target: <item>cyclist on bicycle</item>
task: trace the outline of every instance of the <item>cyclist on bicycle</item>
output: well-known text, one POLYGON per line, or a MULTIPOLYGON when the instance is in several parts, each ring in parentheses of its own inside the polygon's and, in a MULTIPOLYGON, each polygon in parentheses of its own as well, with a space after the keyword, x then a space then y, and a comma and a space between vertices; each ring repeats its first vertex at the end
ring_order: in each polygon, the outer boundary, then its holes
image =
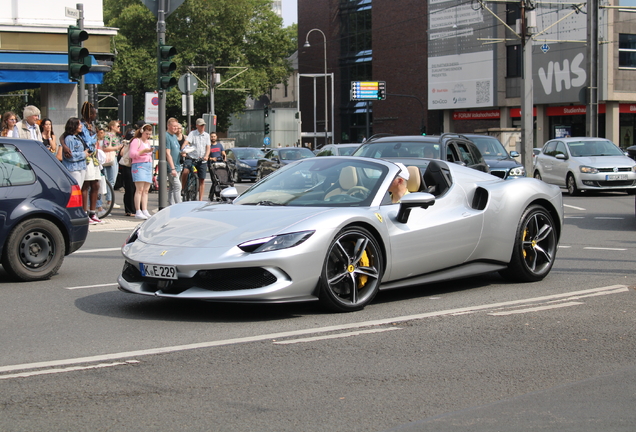
POLYGON ((195 164, 199 181, 199 200, 203 201, 204 185, 205 179, 207 175, 206 168, 210 150, 210 136, 205 130, 205 121, 200 117, 196 122, 196 129, 189 134, 182 148, 182 151, 191 147, 192 151, 186 152, 181 178, 182 186, 182 190, 186 190, 186 182, 193 164, 195 164))

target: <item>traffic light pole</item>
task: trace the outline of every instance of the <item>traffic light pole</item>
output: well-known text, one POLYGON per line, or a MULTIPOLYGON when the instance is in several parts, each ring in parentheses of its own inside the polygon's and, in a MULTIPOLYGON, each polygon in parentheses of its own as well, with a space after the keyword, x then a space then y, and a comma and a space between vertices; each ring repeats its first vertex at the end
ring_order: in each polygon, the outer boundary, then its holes
MULTIPOLYGON (((85 96, 85 78, 82 74, 79 80, 77 89, 78 93, 78 117, 81 118, 81 110, 84 103, 86 99, 85 96)), ((79 17, 77 21, 77 26, 81 29, 79 30, 84 30, 84 12, 82 3, 76 4, 76 8, 79 12, 79 17)))
MULTIPOLYGON (((159 100, 158 113, 159 159, 158 164, 158 182, 159 188, 158 192, 159 210, 167 207, 167 175, 166 152, 166 92, 158 83, 158 98, 159 100)), ((165 41, 166 22, 165 21, 165 8, 166 0, 159 0, 158 4, 157 25, 157 50, 158 68, 161 68, 161 47, 165 41)), ((158 71, 159 75, 162 72, 158 71)))

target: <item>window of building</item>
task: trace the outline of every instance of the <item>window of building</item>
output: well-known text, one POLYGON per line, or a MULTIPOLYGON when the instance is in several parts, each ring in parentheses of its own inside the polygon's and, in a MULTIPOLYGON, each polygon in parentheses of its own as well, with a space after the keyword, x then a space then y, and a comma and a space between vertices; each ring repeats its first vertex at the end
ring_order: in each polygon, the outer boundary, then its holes
POLYGON ((636 34, 619 34, 619 68, 625 68, 636 69, 636 34))
POLYGON ((510 45, 506 47, 506 77, 509 78, 522 77, 522 48, 520 44, 518 45, 510 45))

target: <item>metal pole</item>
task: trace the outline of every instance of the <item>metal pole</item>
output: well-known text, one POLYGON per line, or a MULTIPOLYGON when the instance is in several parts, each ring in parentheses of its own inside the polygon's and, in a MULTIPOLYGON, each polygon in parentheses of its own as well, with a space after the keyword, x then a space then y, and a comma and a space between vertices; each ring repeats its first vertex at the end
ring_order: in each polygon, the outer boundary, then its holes
POLYGON ((366 101, 366 132, 365 141, 369 139, 370 137, 370 102, 368 101, 366 101))
POLYGON ((314 104, 313 121, 314 125, 313 129, 314 133, 314 144, 313 149, 315 150, 317 147, 317 121, 316 117, 317 111, 316 90, 316 79, 314 76, 313 81, 313 93, 314 97, 313 98, 314 104))
POLYGON ((590 137, 594 137, 598 136, 598 8, 599 10, 598 0, 591 0, 587 2, 587 29, 588 33, 587 38, 587 66, 589 77, 589 83, 586 110, 586 136, 590 137))
POLYGON ((328 81, 327 76, 327 42, 325 34, 321 31, 319 32, 323 35, 324 41, 324 85, 325 105, 324 109, 325 113, 325 145, 329 145, 328 136, 329 125, 328 110, 328 92, 327 85, 328 81))
POLYGON ((216 132, 216 125, 214 124, 215 108, 215 93, 216 79, 214 66, 212 66, 210 86, 210 123, 209 128, 210 132, 216 132))
MULTIPOLYGON (((158 177, 159 188, 158 192, 159 210, 167 207, 167 175, 166 152, 166 97, 164 89, 158 88, 159 103, 158 112, 159 159, 158 164, 158 177)), ((166 0, 159 0, 158 6, 157 37, 157 67, 160 67, 159 63, 161 58, 160 51, 160 45, 165 42, 165 33, 166 29, 165 16, 165 4, 166 0)))
MULTIPOLYGON (((86 100, 85 95, 85 79, 84 75, 81 75, 79 80, 77 89, 78 93, 78 117, 81 117, 81 110, 83 105, 86 100)), ((76 4, 76 8, 79 12, 79 17, 77 21, 77 26, 81 29, 79 30, 84 30, 84 11, 82 3, 76 4)), ((81 46, 85 45, 81 41, 81 46)))
POLYGON ((533 146, 533 127, 534 123, 533 108, 533 88, 532 65, 532 40, 527 31, 527 26, 525 1, 521 0, 522 31, 523 57, 523 87, 521 97, 522 131, 521 133, 522 143, 520 151, 522 164, 525 168, 527 175, 532 177, 532 162, 533 146))
POLYGON ((189 72, 185 74, 186 80, 186 104, 187 124, 188 128, 187 130, 188 134, 192 129, 191 128, 191 116, 190 111, 191 113, 190 100, 190 81, 191 75, 189 72))

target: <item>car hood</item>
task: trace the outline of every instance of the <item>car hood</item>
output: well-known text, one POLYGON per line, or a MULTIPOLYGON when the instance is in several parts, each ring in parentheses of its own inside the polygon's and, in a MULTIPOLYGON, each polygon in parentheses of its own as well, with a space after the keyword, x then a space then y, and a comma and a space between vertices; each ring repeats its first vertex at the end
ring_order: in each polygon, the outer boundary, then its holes
POLYGON ((333 208, 320 209, 304 207, 238 205, 219 203, 188 202, 167 207, 144 223, 138 233, 138 237, 143 243, 166 246, 181 246, 191 248, 228 248, 247 241, 287 232, 294 232, 293 226, 306 220, 334 210, 333 208))
POLYGON ((522 165, 516 161, 516 160, 508 158, 504 159, 485 159, 485 161, 490 168, 492 169, 511 168, 516 167, 522 165))
POLYGON ((636 164, 633 160, 626 156, 594 156, 590 157, 573 157, 572 160, 581 165, 592 166, 597 168, 601 168, 603 167, 608 168, 619 167, 632 166, 636 164))

